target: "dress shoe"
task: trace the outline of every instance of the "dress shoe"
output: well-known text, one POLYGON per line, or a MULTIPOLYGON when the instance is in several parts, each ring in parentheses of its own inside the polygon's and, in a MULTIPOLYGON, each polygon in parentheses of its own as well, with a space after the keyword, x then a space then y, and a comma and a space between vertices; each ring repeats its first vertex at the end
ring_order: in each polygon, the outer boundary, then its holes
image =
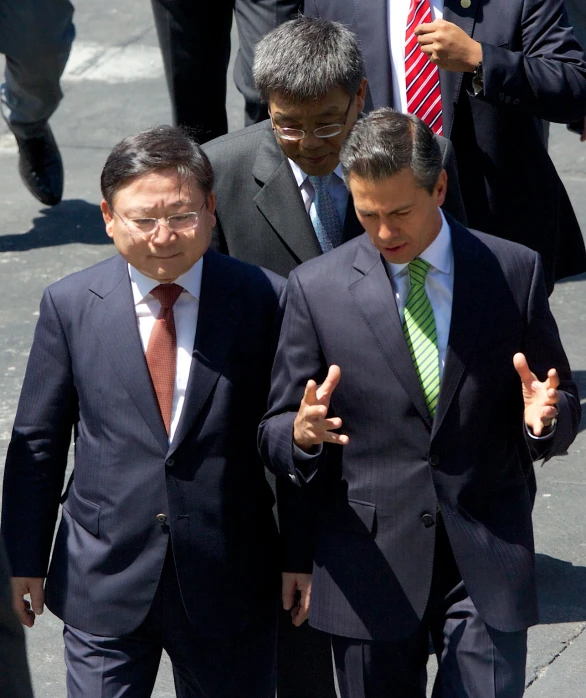
POLYGON ((16 137, 19 150, 19 171, 26 186, 33 195, 44 204, 52 206, 60 202, 62 197, 64 176, 61 156, 52 132, 48 125, 44 125, 40 134, 29 138, 16 137))

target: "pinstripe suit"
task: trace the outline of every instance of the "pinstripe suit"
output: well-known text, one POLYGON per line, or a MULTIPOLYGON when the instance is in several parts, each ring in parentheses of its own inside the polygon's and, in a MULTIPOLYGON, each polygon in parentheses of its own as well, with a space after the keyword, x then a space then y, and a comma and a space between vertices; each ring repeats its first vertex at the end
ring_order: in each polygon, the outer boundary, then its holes
MULTIPOLYGON (((256 429, 266 404, 279 297, 284 281, 274 274, 209 251, 204 256, 198 324, 184 406, 173 440, 169 443, 149 375, 138 331, 127 264, 120 255, 59 281, 45 291, 6 462, 2 516, 2 527, 14 576, 45 577, 60 499, 64 508, 45 587, 48 607, 68 625, 91 635, 121 638, 137 630, 149 615, 165 572, 175 578, 172 607, 162 609, 176 629, 176 643, 189 642, 176 628, 187 626, 196 637, 225 644, 264 617, 268 619, 262 631, 270 638, 277 612, 280 564, 272 494, 256 449, 256 429), (75 466, 65 493, 61 495, 72 429, 75 437, 75 466), (174 565, 168 564, 171 543, 174 565)), ((261 663, 271 665, 273 657, 251 648, 261 663)), ((248 675, 255 672, 254 664, 245 668, 248 675)), ((271 682, 270 670, 260 681, 271 682)))
POLYGON ((326 445, 317 460, 317 474, 308 487, 322 490, 317 517, 310 624, 333 635, 367 641, 405 641, 422 627, 437 571, 438 507, 464 586, 484 623, 505 634, 523 631, 538 620, 531 513, 535 489, 532 460, 562 453, 575 437, 580 413, 576 389, 549 307, 539 256, 525 247, 466 229, 449 217, 454 257, 454 286, 450 332, 437 412, 432 422, 408 349, 384 264, 366 235, 296 269, 289 278, 286 310, 274 370, 269 409, 260 431, 261 450, 271 470, 300 482, 291 447, 292 423, 308 379, 324 380, 329 364, 339 364, 343 376, 332 397, 331 412, 342 419, 351 443, 344 447, 326 445), (535 442, 524 433, 521 387, 511 359, 518 350, 524 352, 533 371, 543 380, 550 366, 559 369, 562 394, 557 428, 551 440, 535 442))

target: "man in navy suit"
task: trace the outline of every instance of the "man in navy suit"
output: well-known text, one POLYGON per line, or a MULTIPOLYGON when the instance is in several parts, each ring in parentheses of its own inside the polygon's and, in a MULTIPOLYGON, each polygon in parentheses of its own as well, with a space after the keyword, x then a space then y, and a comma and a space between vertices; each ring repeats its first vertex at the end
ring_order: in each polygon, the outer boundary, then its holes
POLYGON ((13 573, 14 601, 23 623, 31 627, 45 604, 64 621, 68 697, 150 696, 163 647, 173 663, 177 694, 186 697, 274 698, 275 686, 275 629, 280 583, 277 531, 272 511, 273 497, 256 449, 256 430, 266 404, 282 278, 208 250, 214 221, 213 171, 205 154, 180 129, 158 126, 121 141, 110 154, 102 174, 102 210, 108 235, 114 240, 119 255, 55 283, 45 291, 7 457, 4 484, 2 526, 13 573), (73 474, 62 495, 68 450, 73 432, 75 453, 73 474), (62 516, 48 572, 50 551, 60 500, 62 516))
MULTIPOLYGON (((586 271, 586 254, 580 228, 566 192, 546 149, 542 120, 564 123, 583 119, 586 108, 586 65, 584 54, 569 27, 562 0, 416 0, 417 7, 424 1, 429 14, 423 23, 408 27, 416 36, 416 49, 439 68, 443 135, 451 140, 456 154, 460 184, 469 226, 523 244, 541 253, 546 281, 550 292, 556 280, 586 271)), ((407 63, 405 57, 409 11, 415 0, 305 0, 305 14, 343 23, 356 33, 362 46, 369 89, 366 101, 366 111, 389 106, 416 114, 414 105, 407 109, 407 63)))
POLYGON ((381 108, 357 123, 342 149, 341 162, 365 234, 291 272, 287 287, 287 303, 276 357, 268 414, 260 429, 261 450, 271 470, 299 484, 305 484, 317 505, 310 625, 330 633, 342 698, 425 698, 429 632, 440 664, 433 696, 519 698, 524 690, 527 627, 538 622, 531 512, 536 488, 532 461, 564 453, 577 433, 581 407, 549 305, 539 254, 520 245, 465 228, 440 210, 447 181, 432 131, 415 117, 381 108))

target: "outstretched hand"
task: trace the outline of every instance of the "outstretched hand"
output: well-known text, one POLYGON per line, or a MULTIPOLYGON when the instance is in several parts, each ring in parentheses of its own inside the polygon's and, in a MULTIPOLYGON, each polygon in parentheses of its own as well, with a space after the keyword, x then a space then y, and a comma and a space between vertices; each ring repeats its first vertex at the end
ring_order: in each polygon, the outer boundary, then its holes
POLYGON ((350 441, 347 435, 333 433, 342 426, 342 420, 337 417, 327 418, 332 394, 341 379, 341 369, 336 365, 331 365, 323 383, 319 387, 314 380, 309 380, 297 415, 294 422, 293 436, 295 445, 306 452, 310 452, 314 447, 326 442, 345 445, 350 441))
POLYGON ((521 353, 516 353, 513 358, 514 367, 521 378, 523 399, 525 407, 524 414, 525 423, 536 437, 542 436, 544 430, 550 427, 553 421, 559 414, 556 406, 560 399, 559 388, 559 377, 556 369, 550 369, 545 381, 541 382, 530 369, 525 355, 521 353))

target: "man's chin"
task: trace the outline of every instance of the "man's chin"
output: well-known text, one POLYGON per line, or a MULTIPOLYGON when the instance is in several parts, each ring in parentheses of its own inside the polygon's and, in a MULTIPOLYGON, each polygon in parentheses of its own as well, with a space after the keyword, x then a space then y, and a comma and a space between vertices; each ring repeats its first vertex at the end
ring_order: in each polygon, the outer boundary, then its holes
POLYGON ((300 158, 297 163, 304 173, 310 176, 326 176, 332 173, 335 169, 338 163, 339 162, 334 160, 328 155, 321 158, 312 159, 300 158))

